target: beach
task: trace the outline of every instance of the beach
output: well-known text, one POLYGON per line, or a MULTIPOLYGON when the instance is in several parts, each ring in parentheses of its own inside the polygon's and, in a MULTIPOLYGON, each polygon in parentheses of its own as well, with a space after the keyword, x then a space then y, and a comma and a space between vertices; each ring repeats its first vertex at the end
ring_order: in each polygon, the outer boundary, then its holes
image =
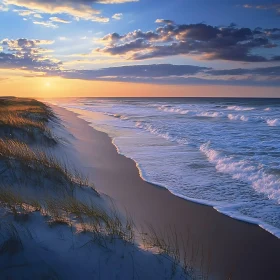
POLYGON ((177 245, 170 240, 163 240, 158 231, 148 234, 137 229, 130 213, 121 213, 114 199, 96 189, 95 183, 87 175, 92 175, 80 153, 73 145, 77 138, 66 128, 73 125, 66 120, 62 120, 48 105, 33 99, 10 97, 1 97, 0 102, 0 225, 1 230, 0 241, 0 279, 13 279, 109 279, 202 279, 202 270, 194 268, 194 263, 181 259, 177 245))
POLYGON ((177 240, 180 250, 185 250, 196 266, 200 266, 209 269, 210 279, 279 279, 280 271, 280 242, 278 238, 256 225, 233 219, 218 212, 211 207, 188 201, 174 195, 164 188, 145 182, 140 176, 135 162, 118 153, 109 136, 90 127, 88 123, 80 118, 74 113, 53 105, 52 109, 60 118, 66 129, 73 137, 68 137, 65 150, 69 158, 74 160, 77 165, 88 174, 91 181, 93 181, 98 191, 110 197, 116 205, 117 209, 130 215, 137 227, 147 231, 152 227, 158 232, 176 232, 177 240))
POLYGON ((256 280, 280 280, 280 30, 279 26, 280 0, 229 0, 0 0, 0 151, 0 280, 256 280))

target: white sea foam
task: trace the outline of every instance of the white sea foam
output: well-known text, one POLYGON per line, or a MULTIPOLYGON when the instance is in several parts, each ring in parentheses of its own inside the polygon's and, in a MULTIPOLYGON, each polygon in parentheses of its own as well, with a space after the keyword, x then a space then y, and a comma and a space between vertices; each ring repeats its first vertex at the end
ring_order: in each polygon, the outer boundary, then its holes
POLYGON ((264 109, 264 111, 270 111, 272 109, 268 107, 269 108, 264 109))
POLYGON ((227 110, 242 111, 250 111, 256 109, 253 107, 248 107, 234 106, 229 106, 228 105, 227 110))
POLYGON ((210 148, 210 142, 200 145, 200 150, 206 155, 208 159, 211 163, 215 164, 217 171, 231 175, 233 179, 234 179, 251 184, 254 189, 258 192, 267 195, 268 198, 277 201, 280 205, 280 179, 270 174, 266 174, 264 170, 259 166, 255 166, 251 165, 251 163, 244 160, 236 160, 232 157, 228 157, 222 156, 219 152, 215 150, 210 148))
POLYGON ((265 122, 267 122, 268 126, 279 126, 280 124, 280 120, 278 119, 269 119, 265 122))
POLYGON ((216 112, 204 112, 197 114, 197 116, 204 117, 208 117, 213 118, 222 117, 223 115, 222 113, 216 112))
POLYGON ((249 118, 243 115, 240 115, 228 114, 228 118, 231 120, 235 120, 248 121, 249 119, 249 118))
POLYGON ((175 137, 171 136, 168 132, 162 132, 160 129, 156 128, 149 124, 144 124, 140 122, 136 122, 135 126, 138 128, 143 129, 151 133, 152 134, 159 136, 167 140, 172 142, 176 142, 179 144, 188 144, 188 143, 187 139, 183 138, 175 137))
POLYGON ((183 114, 187 114, 191 111, 190 110, 182 109, 183 108, 168 107, 163 105, 156 108, 159 108, 157 109, 165 112, 174 113, 183 114))

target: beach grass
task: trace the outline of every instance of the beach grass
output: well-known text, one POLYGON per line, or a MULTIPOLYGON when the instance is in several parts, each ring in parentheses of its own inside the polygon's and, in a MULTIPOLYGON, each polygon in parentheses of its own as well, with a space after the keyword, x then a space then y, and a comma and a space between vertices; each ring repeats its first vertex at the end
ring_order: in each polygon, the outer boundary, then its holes
MULTIPOLYGON (((0 187, 0 203, 1 207, 6 209, 19 220, 19 217, 29 215, 35 212, 39 212, 48 219, 45 221, 52 227, 63 225, 75 228, 76 234, 86 233, 91 235, 91 238, 86 245, 91 242, 109 250, 110 245, 116 241, 121 240, 135 246, 137 243, 135 236, 140 234, 146 250, 154 249, 152 251, 158 255, 168 260, 171 266, 171 274, 169 279, 173 279, 178 270, 183 271, 185 279, 203 279, 205 280, 209 278, 209 270, 201 265, 198 278, 198 271, 194 269, 196 263, 199 259, 199 253, 200 247, 184 248, 179 248, 178 236, 175 230, 171 228, 160 233, 150 226, 149 233, 137 232, 132 219, 128 217, 121 218, 114 207, 104 209, 93 202, 89 204, 80 201, 72 197, 52 199, 47 198, 38 200, 28 196, 20 195, 11 187, 5 186, 0 187), (187 259, 187 255, 192 257, 187 259)), ((11 234, 11 240, 15 239, 16 235, 11 234)))
POLYGON ((71 197, 52 199, 45 198, 37 199, 33 197, 21 195, 10 186, 0 186, 0 205, 10 211, 15 217, 24 214, 29 214, 38 211, 44 215, 49 217, 48 223, 51 225, 63 224, 70 225, 76 224, 77 232, 88 232, 105 237, 109 237, 112 240, 117 238, 132 243, 134 242, 134 235, 132 221, 128 218, 124 223, 114 208, 108 211, 92 202, 88 204, 71 197))
MULTIPOLYGON (((32 172, 36 172, 37 176, 41 174, 42 176, 47 174, 50 177, 54 177, 58 178, 61 182, 74 190, 74 187, 89 187, 94 190, 94 185, 89 183, 88 178, 84 176, 76 169, 72 170, 66 165, 68 164, 63 163, 50 153, 48 153, 43 150, 39 148, 32 148, 23 142, 17 140, 7 139, 6 140, 0 139, 0 159, 2 158, 5 162, 7 166, 11 166, 11 162, 17 162, 26 171, 32 172)), ((98 193, 95 191, 96 195, 98 193)))
POLYGON ((12 136, 16 133, 16 129, 27 134, 30 138, 34 138, 41 135, 46 138, 55 142, 57 141, 52 134, 50 129, 46 124, 51 120, 55 120, 55 116, 50 107, 38 101, 30 99, 6 98, 0 98, 0 128, 6 131, 6 136, 12 136))

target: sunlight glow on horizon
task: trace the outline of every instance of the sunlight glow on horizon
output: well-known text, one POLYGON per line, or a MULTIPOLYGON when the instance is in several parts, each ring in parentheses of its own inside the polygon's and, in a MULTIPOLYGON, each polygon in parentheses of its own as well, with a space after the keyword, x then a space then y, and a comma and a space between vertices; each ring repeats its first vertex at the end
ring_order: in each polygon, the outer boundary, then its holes
POLYGON ((234 86, 184 85, 164 85, 133 83, 110 82, 100 81, 92 81, 73 79, 68 79, 57 77, 35 77, 31 78, 17 78, 0 81, 1 87, 0 97, 8 95, 22 97, 47 98, 74 97, 275 97, 279 96, 279 88, 275 87, 249 87, 234 86))
POLYGON ((46 87, 50 87, 51 85, 51 84, 48 80, 45 84, 46 87))

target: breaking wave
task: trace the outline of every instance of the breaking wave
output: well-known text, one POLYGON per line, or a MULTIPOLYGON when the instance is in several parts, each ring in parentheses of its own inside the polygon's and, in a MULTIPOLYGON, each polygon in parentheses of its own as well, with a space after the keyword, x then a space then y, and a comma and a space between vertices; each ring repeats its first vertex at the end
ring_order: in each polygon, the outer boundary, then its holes
POLYGON ((234 106, 229 106, 228 105, 227 110, 242 111, 250 111, 256 109, 253 107, 248 107, 234 106))
POLYGON ((227 157, 222 155, 217 151, 210 148, 210 142, 200 145, 200 151, 204 153, 210 162, 214 164, 218 172, 226 173, 231 175, 233 179, 239 180, 250 184, 257 192, 265 194, 270 199, 276 200, 279 205, 280 203, 280 179, 275 177, 274 175, 268 174, 263 170, 261 166, 254 166, 249 162, 245 160, 235 160, 234 157, 227 157))
POLYGON ((243 115, 238 115, 228 114, 228 118, 231 120, 235 120, 248 121, 249 119, 249 118, 243 115))
POLYGON ((280 124, 280 120, 278 119, 269 119, 265 122, 267 122, 268 126, 279 126, 280 124))
POLYGON ((151 133, 152 134, 159 136, 165 139, 173 142, 177 142, 179 144, 188 144, 188 143, 187 139, 183 138, 175 137, 170 135, 170 133, 161 131, 160 129, 154 127, 150 124, 144 124, 140 122, 136 122, 135 126, 138 128, 143 129, 151 133))

